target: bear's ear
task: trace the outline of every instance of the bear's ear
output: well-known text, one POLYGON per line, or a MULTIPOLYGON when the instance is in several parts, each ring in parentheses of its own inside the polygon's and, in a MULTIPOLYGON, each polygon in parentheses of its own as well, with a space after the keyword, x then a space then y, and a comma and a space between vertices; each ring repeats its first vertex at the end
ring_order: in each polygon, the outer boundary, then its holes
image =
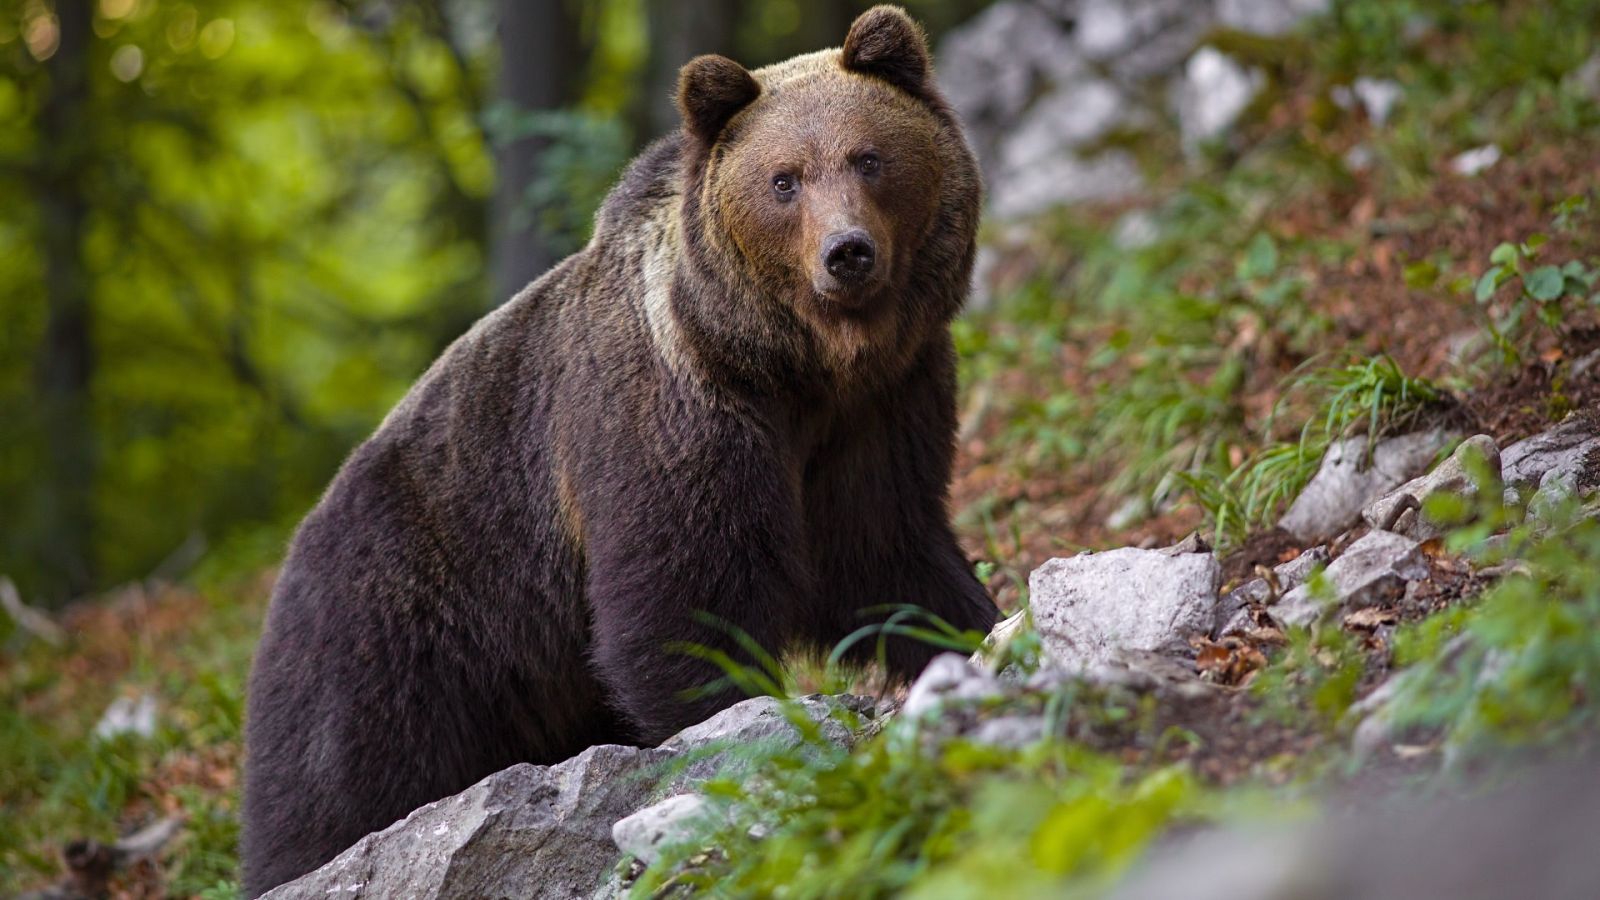
POLYGON ((677 102, 685 128, 689 133, 706 144, 714 143, 723 126, 739 111, 755 100, 760 94, 760 86, 749 72, 731 59, 718 55, 702 55, 691 60, 680 71, 677 94, 677 102))
POLYGON ((857 18, 850 29, 843 48, 842 62, 846 69, 878 77, 920 98, 932 98, 930 57, 925 37, 920 27, 899 7, 881 5, 872 8, 857 18))

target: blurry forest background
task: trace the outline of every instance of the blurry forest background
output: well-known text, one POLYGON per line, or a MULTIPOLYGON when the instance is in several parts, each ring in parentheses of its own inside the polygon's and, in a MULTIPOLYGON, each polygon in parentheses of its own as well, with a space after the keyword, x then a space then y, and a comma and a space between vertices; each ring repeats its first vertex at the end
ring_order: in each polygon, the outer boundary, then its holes
MULTIPOLYGON (((670 96, 679 64, 718 51, 753 67, 841 42, 864 2, 829 0, 0 0, 0 896, 59 881, 67 852, 181 818, 170 846, 113 879, 113 896, 233 896, 244 679, 285 539, 340 464, 451 339, 587 238, 591 214, 628 158, 676 124, 670 96)), ((1026 609, 1034 567, 1087 548, 1161 547, 1197 530, 1220 551, 1224 592, 1345 532, 1348 520, 1315 535, 1278 526, 1331 448, 1438 426, 1453 442, 1477 433, 1504 450, 1565 420, 1600 439, 1600 0, 901 0, 930 32, 942 85, 978 150, 990 191, 973 302, 953 329, 961 366, 961 431, 951 502, 959 537, 1003 611, 1026 609)), ((1429 585, 1342 621, 1194 642, 1180 666, 1228 700, 1172 725, 1147 696, 1131 704, 1052 680, 1027 697, 1051 730, 1026 747, 871 739, 855 750, 777 758, 767 776, 722 788, 776 829, 736 829, 640 875, 637 897, 693 872, 732 895, 992 896, 997 883, 1058 897, 1064 886, 1103 886, 1170 828, 1297 807, 1311 783, 1361 770, 1350 738, 1386 685, 1390 775, 1465 770, 1500 750, 1594 748, 1600 712, 1600 450, 1591 451, 1560 525, 1526 497, 1458 496, 1450 530, 1428 543, 1429 585)), ((774 694, 856 685, 803 667, 765 681, 774 694)), ((1024 676, 1044 665, 1039 636, 1024 629, 1004 657, 1024 676)))
MULTIPOLYGON (((45 605, 155 572, 178 573, 206 547, 263 534, 271 548, 324 485, 344 453, 371 429, 428 362, 470 323, 586 240, 590 216, 622 165, 647 142, 676 126, 671 94, 678 66, 697 52, 726 52, 753 66, 839 42, 863 3, 786 0, 527 0, 291 0, 269 3, 144 0, 12 0, 0 22, 0 370, 0 494, 6 501, 0 569, 45 605)), ((973 13, 973 0, 931 0, 910 5, 935 32, 973 13)))

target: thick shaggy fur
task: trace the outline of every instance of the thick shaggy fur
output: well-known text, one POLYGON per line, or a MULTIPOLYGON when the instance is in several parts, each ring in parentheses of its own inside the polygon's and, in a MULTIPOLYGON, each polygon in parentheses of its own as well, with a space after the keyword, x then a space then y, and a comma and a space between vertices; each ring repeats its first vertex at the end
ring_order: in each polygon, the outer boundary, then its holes
MULTIPOLYGON (((954 540, 945 510, 954 432, 954 358, 947 327, 968 290, 980 191, 973 159, 933 84, 921 32, 899 11, 879 7, 858 20, 846 45, 751 73, 717 57, 686 66, 680 96, 686 128, 643 153, 605 203, 592 241, 457 340, 349 461, 298 531, 274 594, 249 686, 243 846, 245 892, 252 896, 319 866, 367 833, 516 762, 555 763, 597 742, 654 743, 740 699, 730 691, 684 697, 721 673, 675 648, 685 642, 736 650, 726 633, 696 617, 704 611, 770 647, 831 644, 883 614, 866 609, 911 602, 962 628, 987 629, 996 613, 954 540), (875 239, 880 263, 863 286, 830 289, 817 248, 830 231, 848 225, 875 239), (774 172, 783 170, 801 186, 792 201, 774 200, 774 172)), ((896 676, 914 676, 935 651, 919 642, 891 639, 886 658, 896 676)))

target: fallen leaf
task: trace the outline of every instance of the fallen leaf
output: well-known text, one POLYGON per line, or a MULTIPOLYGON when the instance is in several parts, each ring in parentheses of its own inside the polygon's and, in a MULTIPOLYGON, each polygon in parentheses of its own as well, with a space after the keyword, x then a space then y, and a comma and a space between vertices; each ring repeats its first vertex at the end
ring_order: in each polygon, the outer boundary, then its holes
POLYGON ((1368 607, 1351 613, 1345 617, 1343 623, 1346 628, 1365 630, 1373 630, 1382 625, 1395 623, 1398 619, 1398 614, 1395 610, 1378 607, 1368 607))

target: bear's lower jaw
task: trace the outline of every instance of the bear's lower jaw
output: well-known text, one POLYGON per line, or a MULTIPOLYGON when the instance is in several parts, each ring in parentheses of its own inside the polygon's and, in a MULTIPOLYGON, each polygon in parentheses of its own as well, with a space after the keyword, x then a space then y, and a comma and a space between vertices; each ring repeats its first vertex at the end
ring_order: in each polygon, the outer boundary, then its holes
POLYGON ((869 317, 882 306, 885 293, 879 283, 872 281, 856 284, 844 284, 832 279, 819 279, 813 282, 812 300, 825 314, 855 317, 869 317))

